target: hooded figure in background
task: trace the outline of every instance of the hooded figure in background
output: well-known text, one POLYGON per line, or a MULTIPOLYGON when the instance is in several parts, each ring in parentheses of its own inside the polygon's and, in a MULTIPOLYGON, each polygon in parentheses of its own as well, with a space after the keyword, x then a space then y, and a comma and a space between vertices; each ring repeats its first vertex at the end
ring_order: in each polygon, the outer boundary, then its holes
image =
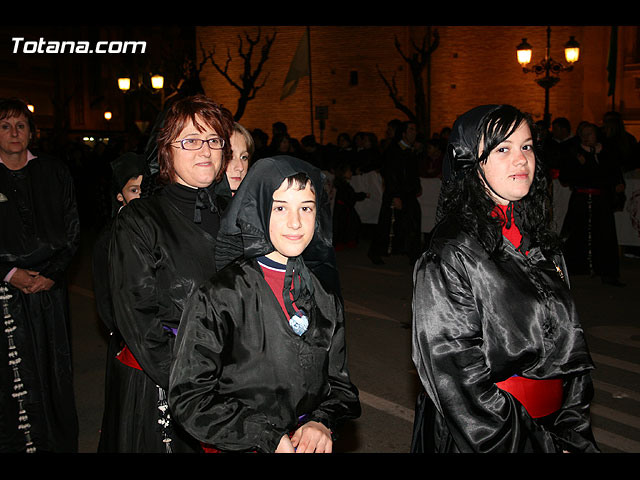
MULTIPOLYGON (((276 192, 303 193, 314 203, 301 208, 300 215, 307 216, 311 207, 315 210, 315 219, 307 220, 312 237, 302 248, 319 262, 330 257, 332 246, 331 218, 321 171, 307 163, 289 156, 260 159, 250 169, 222 219, 216 245, 217 274, 193 294, 186 307, 179 327, 170 380, 169 403, 175 419, 195 438, 199 439, 209 450, 241 452, 276 452, 289 434, 295 447, 301 431, 315 424, 328 432, 332 442, 342 421, 360 416, 360 407, 357 389, 350 381, 347 366, 343 308, 339 298, 327 290, 298 252, 291 254, 282 249, 272 227, 281 209, 299 210, 291 202, 279 207, 276 192), (286 264, 274 259, 275 251, 286 264)), ((315 451, 331 451, 318 447, 315 451)))
POLYGON ((427 249, 414 267, 413 316, 413 360, 424 388, 417 401, 412 452, 598 452, 591 429, 589 407, 593 394, 590 371, 594 368, 569 288, 569 284, 558 239, 547 227, 547 189, 543 166, 537 156, 533 122, 529 116, 508 105, 486 105, 467 112, 455 122, 447 153, 438 219, 427 249))
MULTIPOLYGON (((109 258, 109 248, 114 220, 122 208, 141 196, 141 187, 146 168, 146 162, 144 156, 133 152, 127 152, 114 160, 111 164, 112 173, 111 186, 112 217, 99 234, 94 245, 92 256, 92 266, 93 286, 97 312, 109 334, 107 349, 107 359, 105 373, 105 404, 102 431, 106 432, 116 428, 112 425, 107 425, 106 422, 115 422, 114 417, 107 414, 112 407, 113 399, 118 397, 117 388, 118 382, 113 379, 113 364, 116 360, 116 356, 122 347, 122 339, 115 325, 111 290, 109 282, 110 263, 109 258)), ((109 451, 108 436, 101 435, 98 448, 99 452, 109 451)))

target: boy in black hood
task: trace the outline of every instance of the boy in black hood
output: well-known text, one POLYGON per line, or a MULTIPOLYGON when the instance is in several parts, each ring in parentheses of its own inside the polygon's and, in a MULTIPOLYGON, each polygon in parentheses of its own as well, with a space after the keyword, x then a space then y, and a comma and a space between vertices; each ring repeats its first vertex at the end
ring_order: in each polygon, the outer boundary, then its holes
POLYGON ((180 325, 170 380, 169 401, 174 418, 193 436, 211 449, 219 451, 298 452, 331 452, 336 430, 342 421, 359 417, 360 407, 357 388, 351 383, 347 367, 343 310, 340 299, 325 288, 302 257, 302 253, 312 252, 315 259, 329 258, 331 254, 331 218, 320 170, 294 157, 281 156, 259 160, 248 173, 222 219, 216 247, 218 273, 192 296, 185 309, 180 325))

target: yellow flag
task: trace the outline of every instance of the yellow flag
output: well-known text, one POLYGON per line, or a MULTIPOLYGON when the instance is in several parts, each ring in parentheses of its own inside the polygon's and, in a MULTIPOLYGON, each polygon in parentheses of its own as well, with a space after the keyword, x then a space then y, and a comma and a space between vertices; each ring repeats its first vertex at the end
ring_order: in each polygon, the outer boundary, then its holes
POLYGON ((300 79, 310 74, 309 41, 308 30, 305 31, 299 43, 295 54, 289 68, 283 87, 280 100, 282 100, 295 92, 300 79))

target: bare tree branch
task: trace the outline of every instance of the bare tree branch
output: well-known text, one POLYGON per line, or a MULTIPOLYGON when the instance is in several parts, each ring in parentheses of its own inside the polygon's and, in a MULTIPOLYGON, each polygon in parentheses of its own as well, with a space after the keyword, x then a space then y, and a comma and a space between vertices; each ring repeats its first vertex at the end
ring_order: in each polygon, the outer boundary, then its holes
POLYGON ((409 67, 411 74, 415 91, 414 96, 414 111, 400 100, 394 76, 391 85, 378 67, 378 71, 389 92, 390 97, 394 103, 395 107, 405 113, 409 119, 417 124, 419 130, 428 135, 429 126, 430 122, 423 78, 423 71, 429 67, 431 55, 439 47, 439 35, 436 29, 431 35, 430 27, 419 45, 412 37, 411 42, 411 46, 408 53, 404 52, 397 36, 394 39, 394 45, 399 54, 409 67))
POLYGON ((398 93, 398 89, 396 83, 395 75, 392 75, 391 84, 385 76, 380 69, 378 65, 376 65, 377 70, 384 83, 388 90, 389 95, 393 102, 395 107, 407 115, 407 117, 413 121, 415 121, 415 115, 411 109, 407 105, 403 104, 399 97, 398 93))
POLYGON ((238 35, 239 44, 237 54, 243 61, 243 67, 242 72, 239 77, 240 82, 236 82, 229 73, 229 67, 233 59, 228 48, 226 61, 223 67, 218 64, 214 58, 215 52, 213 49, 207 56, 214 67, 227 81, 234 88, 240 93, 238 100, 238 106, 234 117, 237 122, 241 118, 246 108, 248 102, 256 97, 256 93, 265 85, 269 76, 268 73, 260 83, 258 81, 265 63, 268 59, 270 50, 275 40, 277 32, 275 30, 271 37, 266 36, 264 42, 265 42, 260 51, 260 56, 256 67, 252 70, 252 61, 256 52, 253 50, 262 42, 262 34, 260 26, 255 37, 251 37, 248 33, 244 32, 244 41, 241 35, 238 35), (247 45, 245 50, 245 40, 247 45))

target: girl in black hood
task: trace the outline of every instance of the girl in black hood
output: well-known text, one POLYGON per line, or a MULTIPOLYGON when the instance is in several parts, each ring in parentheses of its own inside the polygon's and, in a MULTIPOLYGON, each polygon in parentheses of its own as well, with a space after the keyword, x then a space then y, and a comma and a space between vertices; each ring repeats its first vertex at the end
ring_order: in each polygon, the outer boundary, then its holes
POLYGON ((413 359, 425 390, 418 398, 411 451, 424 452, 598 452, 591 430, 588 406, 593 394, 590 371, 594 368, 569 289, 568 279, 557 241, 546 225, 546 181, 537 151, 532 119, 509 105, 486 105, 468 111, 455 122, 445 159, 439 221, 433 231, 429 246, 414 269, 413 326, 413 359))
POLYGON ((314 258, 325 258, 331 248, 331 222, 322 173, 307 163, 288 156, 260 159, 250 170, 240 186, 221 221, 216 250, 218 273, 191 297, 181 320, 170 381, 169 401, 174 418, 209 450, 222 451, 297 452, 331 452, 337 428, 344 420, 359 417, 360 409, 357 390, 350 380, 346 360, 343 306, 338 297, 327 291, 302 258, 302 252, 314 251, 314 258))

